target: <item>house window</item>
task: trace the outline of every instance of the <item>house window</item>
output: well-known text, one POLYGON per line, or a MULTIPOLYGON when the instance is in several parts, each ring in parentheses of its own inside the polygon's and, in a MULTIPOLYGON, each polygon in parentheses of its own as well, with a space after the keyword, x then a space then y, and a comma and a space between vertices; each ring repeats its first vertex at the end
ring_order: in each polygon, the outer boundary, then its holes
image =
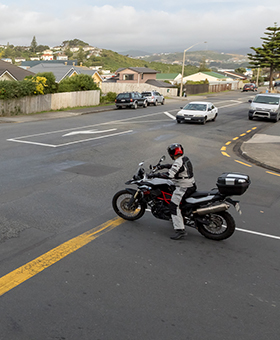
POLYGON ((123 80, 134 80, 134 74, 124 74, 123 76, 123 80))

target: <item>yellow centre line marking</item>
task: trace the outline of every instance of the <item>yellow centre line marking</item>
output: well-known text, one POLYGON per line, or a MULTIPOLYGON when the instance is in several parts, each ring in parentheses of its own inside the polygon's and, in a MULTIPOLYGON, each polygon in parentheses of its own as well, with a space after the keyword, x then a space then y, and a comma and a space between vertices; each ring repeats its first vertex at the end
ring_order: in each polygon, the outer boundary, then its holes
POLYGON ((238 163, 239 163, 248 167, 252 167, 252 166, 243 162, 236 160, 234 161, 238 163))
POLYGON ((250 130, 245 131, 248 133, 252 131, 250 130))
POLYGON ((257 128, 257 127, 253 127, 252 130, 258 129, 257 128))
POLYGON ((224 146, 220 149, 222 150, 226 150, 226 146, 224 146))
POLYGON ((239 139, 239 137, 235 137, 235 138, 232 139, 235 140, 239 139))
POLYGON ((247 134, 245 133, 241 134, 240 133, 240 137, 245 136, 247 134))
POLYGON ((275 172, 266 171, 266 173, 271 174, 277 176, 279 176, 280 178, 280 174, 274 173, 275 172))
POLYGON ((111 230, 119 225, 125 221, 123 219, 118 217, 113 219, 78 236, 60 245, 39 257, 20 267, 4 276, 0 278, 0 296, 19 285, 25 281, 39 273, 65 257, 70 254, 81 248, 103 234, 111 230))
POLYGON ((228 157, 232 157, 226 153, 227 152, 222 152, 223 155, 228 157))
POLYGON ((228 142, 224 144, 227 145, 231 144, 231 141, 228 141, 228 142))

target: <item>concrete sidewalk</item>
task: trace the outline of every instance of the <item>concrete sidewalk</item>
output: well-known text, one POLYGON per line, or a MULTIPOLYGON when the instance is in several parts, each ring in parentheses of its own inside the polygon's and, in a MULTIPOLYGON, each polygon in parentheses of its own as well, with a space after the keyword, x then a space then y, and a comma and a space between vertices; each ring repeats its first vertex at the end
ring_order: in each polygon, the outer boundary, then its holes
POLYGON ((258 133, 254 134, 250 140, 243 142, 240 148, 241 153, 244 158, 257 165, 259 165, 272 171, 279 172, 280 174, 280 121, 277 123, 272 123, 268 122, 269 126, 263 130, 263 133, 258 133))

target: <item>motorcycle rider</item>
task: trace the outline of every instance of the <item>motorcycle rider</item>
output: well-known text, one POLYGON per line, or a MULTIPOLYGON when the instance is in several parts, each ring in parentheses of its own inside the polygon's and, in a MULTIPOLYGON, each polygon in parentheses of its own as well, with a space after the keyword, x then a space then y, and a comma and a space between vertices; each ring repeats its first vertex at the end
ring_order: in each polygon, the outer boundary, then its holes
POLYGON ((170 205, 170 209, 173 225, 175 232, 176 233, 169 238, 176 240, 182 238, 185 234, 185 230, 184 221, 181 213, 180 204, 182 197, 189 197, 192 193, 196 191, 196 186, 194 177, 193 172, 193 168, 192 164, 190 160, 187 156, 184 156, 184 150, 182 145, 178 143, 174 143, 169 145, 167 149, 169 155, 174 162, 171 164, 163 164, 159 166, 159 169, 163 169, 165 168, 169 169, 168 172, 162 173, 153 174, 153 177, 167 178, 172 180, 176 188, 173 193, 171 199, 170 205))

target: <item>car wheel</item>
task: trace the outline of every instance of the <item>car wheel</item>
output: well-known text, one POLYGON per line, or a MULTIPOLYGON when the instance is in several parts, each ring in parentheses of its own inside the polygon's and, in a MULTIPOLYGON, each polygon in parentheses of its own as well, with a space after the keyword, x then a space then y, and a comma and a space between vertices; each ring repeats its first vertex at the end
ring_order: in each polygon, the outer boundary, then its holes
POLYGON ((207 120, 207 117, 204 117, 203 121, 202 122, 202 123, 204 126, 207 120))
POLYGON ((154 106, 157 106, 157 99, 154 103, 154 106))
POLYGON ((176 120, 179 125, 181 122, 181 120, 177 119, 176 120))
POLYGON ((148 105, 146 101, 144 101, 143 107, 146 108, 147 108, 148 105))
POLYGON ((218 113, 217 115, 217 112, 212 120, 213 121, 215 121, 217 117, 218 113))
POLYGON ((249 114, 248 117, 249 120, 253 120, 253 115, 251 114, 249 114))
POLYGON ((138 105, 136 101, 133 106, 134 109, 137 109, 138 105))
POLYGON ((162 100, 161 104, 164 105, 165 101, 163 98, 163 102, 162 100))
POLYGON ((274 119, 273 121, 274 123, 278 122, 279 118, 279 112, 274 119))

